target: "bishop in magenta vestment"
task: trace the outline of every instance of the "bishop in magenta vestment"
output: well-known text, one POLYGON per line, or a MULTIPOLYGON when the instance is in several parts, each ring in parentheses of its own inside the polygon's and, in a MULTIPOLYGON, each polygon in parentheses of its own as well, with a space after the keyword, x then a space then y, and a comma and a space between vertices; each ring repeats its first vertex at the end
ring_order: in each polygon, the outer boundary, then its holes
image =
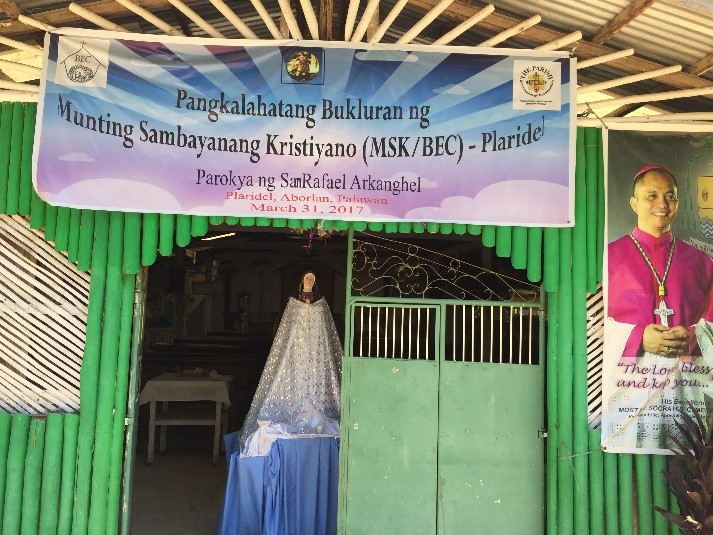
MULTIPOLYGON (((660 318, 653 313, 659 305, 658 284, 643 256, 630 236, 626 235, 609 244, 608 249, 608 316, 618 322, 635 325, 625 346, 623 357, 637 357, 643 353, 642 340, 645 327, 654 323, 661 324, 660 318)), ((668 318, 668 326, 684 326, 692 333, 695 324, 702 318, 713 322, 713 259, 706 253, 680 240, 676 240, 674 251, 665 287, 665 304, 674 311, 668 318)), ((657 238, 636 227, 632 233, 641 246, 659 275, 665 273, 673 238, 670 231, 657 238)), ((701 355, 695 336, 690 336, 689 355, 701 355)))

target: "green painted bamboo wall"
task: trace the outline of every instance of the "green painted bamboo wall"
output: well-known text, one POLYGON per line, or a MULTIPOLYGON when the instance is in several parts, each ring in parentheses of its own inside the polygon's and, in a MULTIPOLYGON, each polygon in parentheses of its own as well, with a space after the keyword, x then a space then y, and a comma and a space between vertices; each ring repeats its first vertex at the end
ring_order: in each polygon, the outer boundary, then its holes
MULTIPOLYGON (((89 314, 80 388, 81 409, 79 414, 50 414, 45 421, 0 412, 0 534, 110 534, 118 532, 124 425, 127 401, 131 322, 135 277, 141 267, 153 264, 159 255, 170 255, 175 245, 186 246, 193 236, 205 235, 211 224, 289 228, 313 228, 319 221, 311 220, 116 213, 52 207, 40 200, 31 186, 31 163, 36 107, 33 103, 1 103, 0 108, 0 213, 28 216, 31 228, 44 229, 44 236, 82 270, 91 270, 89 314)), ((494 248, 497 256, 510 258, 514 267, 525 270, 530 281, 541 282, 548 296, 547 385, 548 440, 547 445, 547 535, 633 534, 636 517, 640 534, 667 535, 670 526, 652 510, 652 503, 667 508, 670 500, 661 475, 668 461, 661 456, 603 454, 599 447, 599 431, 587 428, 587 392, 586 297, 602 280, 604 197, 601 130, 580 128, 577 133, 576 199, 576 227, 567 229, 482 226, 461 224, 352 222, 357 231, 480 235, 483 245, 494 248)), ((336 221, 325 223, 338 231, 348 229, 350 222, 336 221)))

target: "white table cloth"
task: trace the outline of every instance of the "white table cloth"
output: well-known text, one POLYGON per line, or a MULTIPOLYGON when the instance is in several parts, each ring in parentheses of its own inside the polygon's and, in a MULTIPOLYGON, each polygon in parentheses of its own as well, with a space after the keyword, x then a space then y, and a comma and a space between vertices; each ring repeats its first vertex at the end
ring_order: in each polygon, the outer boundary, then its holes
POLYGON ((139 396, 139 405, 152 401, 193 401, 210 400, 223 403, 226 407, 230 405, 229 386, 233 376, 216 374, 210 375, 202 375, 189 372, 181 373, 164 373, 146 383, 139 396))

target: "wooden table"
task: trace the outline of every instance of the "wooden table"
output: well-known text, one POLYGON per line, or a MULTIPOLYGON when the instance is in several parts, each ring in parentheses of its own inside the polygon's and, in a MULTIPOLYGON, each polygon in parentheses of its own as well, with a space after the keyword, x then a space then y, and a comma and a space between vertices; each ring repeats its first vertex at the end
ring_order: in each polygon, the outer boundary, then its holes
POLYGON ((172 425, 210 425, 214 427, 213 455, 212 460, 213 464, 217 463, 223 427, 227 420, 222 420, 223 410, 230 405, 229 386, 232 380, 232 375, 225 375, 185 372, 181 373, 164 373, 147 382, 139 396, 139 404, 150 403, 149 437, 148 446, 148 465, 152 464, 154 460, 155 436, 155 427, 160 425, 160 452, 166 451, 166 427, 172 425), (169 402, 191 402, 194 401, 215 401, 215 410, 173 409, 169 408, 169 402), (156 403, 162 402, 161 411, 157 413, 156 403))

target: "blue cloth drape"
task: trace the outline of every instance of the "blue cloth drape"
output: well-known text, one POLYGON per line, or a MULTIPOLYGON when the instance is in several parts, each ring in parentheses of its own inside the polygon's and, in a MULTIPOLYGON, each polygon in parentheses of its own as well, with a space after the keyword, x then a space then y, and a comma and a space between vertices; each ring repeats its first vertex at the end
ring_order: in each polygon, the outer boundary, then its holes
POLYGON ((273 445, 267 457, 239 458, 239 452, 231 453, 225 496, 218 533, 224 535, 336 535, 337 520, 338 459, 339 441, 333 438, 305 438, 301 439, 279 439, 273 445))

